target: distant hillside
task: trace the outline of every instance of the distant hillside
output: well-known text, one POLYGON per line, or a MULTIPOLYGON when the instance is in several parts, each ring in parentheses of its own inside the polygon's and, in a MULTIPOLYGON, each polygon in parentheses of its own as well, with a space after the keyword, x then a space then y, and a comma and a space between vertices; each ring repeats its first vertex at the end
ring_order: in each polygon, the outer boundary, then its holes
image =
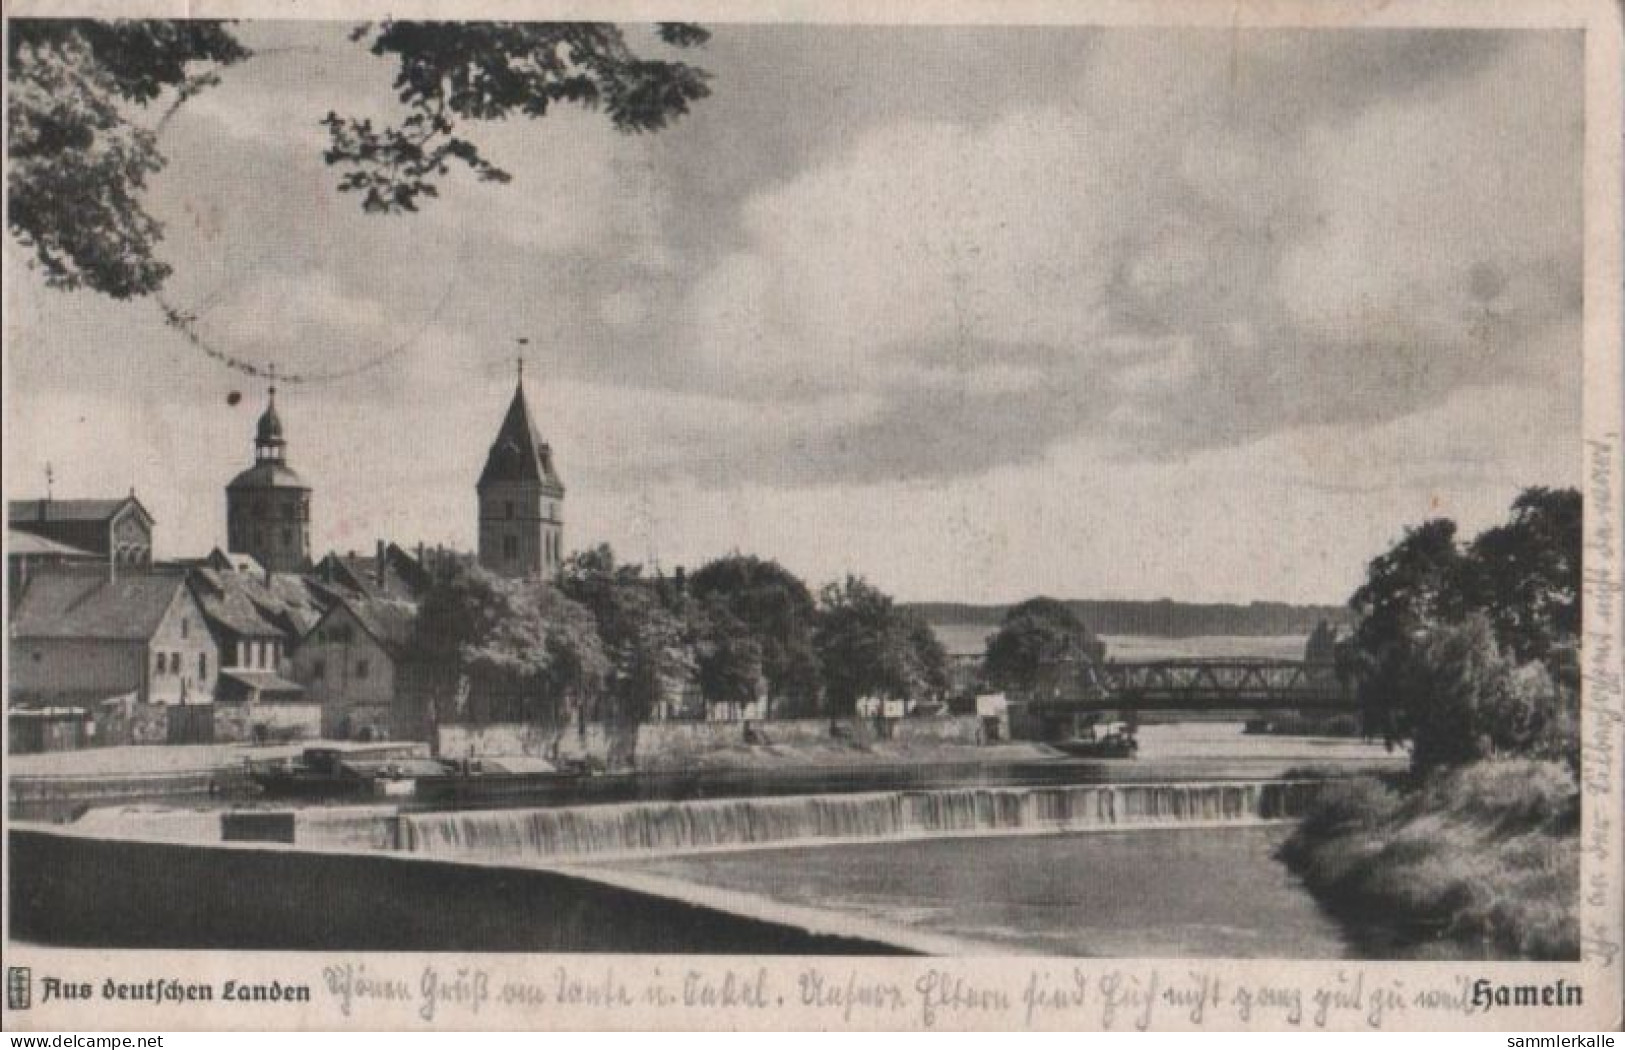
MULTIPOLYGON (((1066 602, 1089 628, 1097 634, 1184 637, 1208 635, 1262 636, 1267 635, 1307 635, 1322 619, 1336 625, 1352 625, 1352 614, 1345 606, 1301 605, 1273 602, 1256 602, 1245 605, 1126 600, 1071 600, 1066 602)), ((926 602, 909 605, 931 623, 997 627, 1006 612, 1007 605, 974 605, 958 603, 926 602)))

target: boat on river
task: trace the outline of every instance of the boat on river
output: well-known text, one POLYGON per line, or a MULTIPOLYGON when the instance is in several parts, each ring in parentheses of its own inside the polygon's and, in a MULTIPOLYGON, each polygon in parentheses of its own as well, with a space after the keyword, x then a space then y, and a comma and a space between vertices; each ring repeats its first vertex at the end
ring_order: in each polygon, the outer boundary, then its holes
POLYGON ((1051 746, 1072 757, 1117 759, 1136 757, 1139 745, 1132 726, 1122 722, 1112 722, 1085 726, 1074 736, 1060 741, 1052 742, 1051 746))
POLYGON ((328 746, 307 748, 297 757, 272 763, 250 765, 249 777, 268 797, 322 800, 409 798, 437 802, 458 800, 485 801, 493 798, 520 797, 551 785, 574 781, 585 774, 577 770, 563 770, 543 760, 523 757, 447 760, 386 749, 350 749, 328 746))
POLYGON ((460 808, 470 806, 488 806, 507 801, 518 803, 543 798, 559 789, 580 783, 594 775, 583 765, 562 768, 544 759, 521 756, 500 756, 446 762, 446 775, 422 778, 417 781, 414 799, 419 802, 460 808))

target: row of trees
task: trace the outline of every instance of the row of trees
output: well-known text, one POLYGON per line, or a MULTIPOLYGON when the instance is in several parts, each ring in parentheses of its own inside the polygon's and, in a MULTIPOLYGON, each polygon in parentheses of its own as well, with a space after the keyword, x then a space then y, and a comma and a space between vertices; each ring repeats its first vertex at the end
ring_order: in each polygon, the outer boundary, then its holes
POLYGON ((1410 529, 1392 549, 1370 562, 1366 581, 1349 602, 1360 618, 1353 635, 1338 648, 1340 668, 1355 681, 1367 722, 1391 743, 1410 742, 1414 768, 1420 773, 1505 753, 1578 760, 1579 635, 1582 562, 1582 500, 1577 490, 1538 488, 1525 489, 1512 504, 1510 519, 1463 544, 1453 521, 1437 518, 1410 529))
POLYGON ((417 647, 425 658, 454 668, 483 693, 519 698, 519 717, 559 725, 573 717, 628 725, 646 721, 676 685, 696 683, 706 702, 745 705, 766 697, 775 718, 852 714, 860 697, 919 700, 940 696, 947 686, 946 654, 925 621, 861 578, 849 577, 813 595, 801 580, 774 561, 736 554, 711 562, 692 575, 648 576, 639 564, 619 564, 608 545, 573 555, 558 582, 498 578, 469 563, 447 566, 419 607, 417 647))

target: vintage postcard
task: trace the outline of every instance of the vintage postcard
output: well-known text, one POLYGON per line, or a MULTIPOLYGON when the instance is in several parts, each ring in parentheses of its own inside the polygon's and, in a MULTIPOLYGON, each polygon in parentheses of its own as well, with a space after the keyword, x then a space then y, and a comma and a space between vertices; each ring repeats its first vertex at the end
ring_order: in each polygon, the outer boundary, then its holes
POLYGON ((21 1, 5 13, 5 1027, 9 1029, 1616 1029, 1622 1010, 1621 194, 1621 14, 1603 0, 1296 2, 567 3, 21 1))

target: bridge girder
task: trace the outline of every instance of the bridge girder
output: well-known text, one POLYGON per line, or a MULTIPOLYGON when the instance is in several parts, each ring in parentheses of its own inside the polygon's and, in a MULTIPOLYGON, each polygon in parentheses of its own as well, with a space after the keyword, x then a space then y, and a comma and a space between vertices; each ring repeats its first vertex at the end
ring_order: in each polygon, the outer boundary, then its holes
POLYGON ((1098 671, 1102 688, 1072 697, 1054 697, 1037 703, 1038 707, 1058 711, 1165 710, 1358 710, 1352 690, 1338 678, 1334 665, 1298 661, 1227 659, 1193 659, 1104 664, 1098 671))

